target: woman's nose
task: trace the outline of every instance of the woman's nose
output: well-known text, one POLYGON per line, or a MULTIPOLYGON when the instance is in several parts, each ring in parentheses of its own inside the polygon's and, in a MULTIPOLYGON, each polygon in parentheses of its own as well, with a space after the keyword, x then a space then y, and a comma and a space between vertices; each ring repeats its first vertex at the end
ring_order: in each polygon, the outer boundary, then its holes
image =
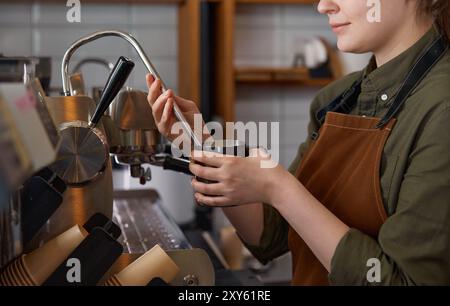
POLYGON ((318 8, 319 13, 324 14, 334 14, 338 12, 339 11, 339 7, 335 0, 320 0, 318 6, 317 10, 318 8))

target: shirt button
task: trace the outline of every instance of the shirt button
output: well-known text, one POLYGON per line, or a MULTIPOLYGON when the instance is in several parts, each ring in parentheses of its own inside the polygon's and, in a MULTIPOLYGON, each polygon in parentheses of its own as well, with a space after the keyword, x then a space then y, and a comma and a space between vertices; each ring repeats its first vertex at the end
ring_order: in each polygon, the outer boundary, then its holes
POLYGON ((383 94, 382 96, 381 94, 381 99, 384 103, 385 102, 388 100, 388 95, 387 94, 383 94))

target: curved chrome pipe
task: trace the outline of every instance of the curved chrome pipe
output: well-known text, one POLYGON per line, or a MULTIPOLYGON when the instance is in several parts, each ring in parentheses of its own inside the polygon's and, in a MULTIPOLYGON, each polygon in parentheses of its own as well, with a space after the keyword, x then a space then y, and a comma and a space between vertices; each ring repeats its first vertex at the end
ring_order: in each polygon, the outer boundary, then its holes
MULTIPOLYGON (((146 67, 150 73, 152 73, 154 76, 162 81, 158 73, 138 42, 132 35, 121 31, 115 30, 106 30, 104 31, 98 31, 81 38, 72 44, 66 52, 63 58, 61 67, 63 90, 65 95, 68 96, 70 95, 69 78, 69 62, 72 56, 78 48, 90 42, 94 41, 103 37, 109 37, 113 36, 121 38, 127 41, 136 51, 146 67)), ((163 90, 166 90, 166 87, 163 83, 163 90)))
MULTIPOLYGON (((167 88, 156 69, 149 59, 141 46, 131 34, 116 30, 106 30, 104 31, 98 31, 81 38, 72 44, 66 52, 63 58, 61 68, 63 91, 65 96, 70 96, 69 64, 69 62, 72 56, 79 47, 103 37, 110 37, 112 36, 121 38, 127 41, 136 51, 149 72, 154 76, 161 81, 163 91, 167 91, 167 88)), ((182 113, 178 106, 174 103, 174 113, 177 118, 182 124, 185 131, 194 143, 197 148, 202 148, 202 143, 195 134, 182 113)))

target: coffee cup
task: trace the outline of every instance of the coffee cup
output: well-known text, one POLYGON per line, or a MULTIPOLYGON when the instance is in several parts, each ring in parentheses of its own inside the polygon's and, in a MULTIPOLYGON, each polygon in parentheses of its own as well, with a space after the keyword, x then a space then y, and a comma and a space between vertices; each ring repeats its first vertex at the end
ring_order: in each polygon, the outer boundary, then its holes
POLYGON ((159 278, 163 280, 167 283, 170 283, 176 276, 179 271, 179 267, 175 263, 159 245, 156 245, 118 273, 105 282, 105 285, 110 286, 146 286, 152 279, 159 278))
POLYGON ((49 241, 41 247, 23 256, 23 266, 27 273, 33 281, 33 283, 39 286, 43 284, 52 273, 59 267, 84 239, 88 234, 84 228, 78 225, 76 225, 49 241))

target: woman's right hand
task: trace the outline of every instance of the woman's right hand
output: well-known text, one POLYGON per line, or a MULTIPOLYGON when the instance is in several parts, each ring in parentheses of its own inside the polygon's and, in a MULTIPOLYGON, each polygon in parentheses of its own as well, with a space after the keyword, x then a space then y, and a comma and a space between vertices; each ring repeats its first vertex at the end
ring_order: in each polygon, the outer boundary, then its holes
POLYGON ((174 95, 173 90, 168 90, 163 93, 161 81, 157 79, 155 80, 154 76, 150 74, 147 74, 146 79, 149 91, 147 99, 152 108, 153 116, 158 128, 159 132, 171 141, 178 137, 180 134, 173 133, 171 132, 173 124, 178 121, 173 111, 174 103, 176 103, 188 122, 193 129, 194 127, 194 114, 201 114, 196 104, 193 102, 174 95))

